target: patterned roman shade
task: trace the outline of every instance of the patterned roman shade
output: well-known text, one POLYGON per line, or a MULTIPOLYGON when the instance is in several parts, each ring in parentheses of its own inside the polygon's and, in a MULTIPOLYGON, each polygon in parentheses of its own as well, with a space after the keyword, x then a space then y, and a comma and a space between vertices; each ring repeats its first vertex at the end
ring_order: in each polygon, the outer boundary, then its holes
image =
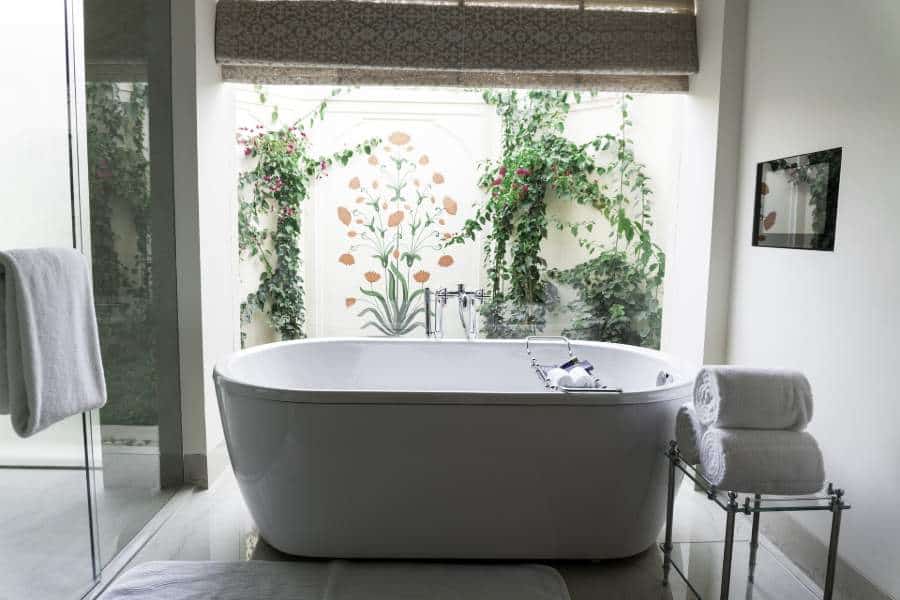
POLYGON ((226 80, 265 83, 392 84, 521 87, 565 87, 638 91, 686 91, 688 74, 698 71, 694 0, 230 0, 218 0, 216 20, 216 56, 226 80))

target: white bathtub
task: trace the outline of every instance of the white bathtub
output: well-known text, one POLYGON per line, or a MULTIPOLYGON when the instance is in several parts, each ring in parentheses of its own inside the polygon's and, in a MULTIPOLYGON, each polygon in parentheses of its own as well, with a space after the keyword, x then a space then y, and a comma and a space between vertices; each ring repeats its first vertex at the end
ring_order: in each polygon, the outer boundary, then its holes
MULTIPOLYGON (((600 559, 631 556, 652 545, 663 523, 666 487, 665 444, 673 435, 674 414, 690 392, 686 374, 659 352, 598 342, 572 344, 579 358, 590 360, 605 383, 623 388, 621 394, 565 394, 545 389, 530 367, 522 341, 450 341, 363 339, 310 339, 268 345, 237 353, 217 366, 214 377, 230 456, 243 496, 264 540, 285 553, 318 557, 502 559, 600 559), (656 384, 659 371, 672 373, 674 382, 658 388, 656 384)), ((547 345, 535 350, 548 361, 565 359, 565 347, 547 345)))

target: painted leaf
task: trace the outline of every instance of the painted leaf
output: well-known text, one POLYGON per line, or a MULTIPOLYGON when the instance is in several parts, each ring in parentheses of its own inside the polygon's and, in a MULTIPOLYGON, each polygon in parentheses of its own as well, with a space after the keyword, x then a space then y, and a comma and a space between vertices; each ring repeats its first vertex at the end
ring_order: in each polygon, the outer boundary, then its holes
POLYGON ((775 225, 777 216, 775 210, 766 215, 763 221, 764 230, 768 231, 775 225))
POLYGON ((339 219, 345 226, 349 226, 352 221, 352 217, 350 211, 346 208, 340 205, 337 209, 337 214, 339 219))
POLYGON ((456 201, 448 196, 443 197, 443 206, 447 213, 451 215, 456 215, 458 211, 458 205, 456 201))

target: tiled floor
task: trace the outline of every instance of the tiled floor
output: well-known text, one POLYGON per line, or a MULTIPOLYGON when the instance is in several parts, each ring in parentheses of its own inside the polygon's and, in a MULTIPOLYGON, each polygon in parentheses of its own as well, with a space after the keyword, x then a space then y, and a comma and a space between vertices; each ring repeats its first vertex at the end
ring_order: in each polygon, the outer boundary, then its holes
MULTIPOLYGON (((91 556, 91 537, 85 472, 79 469, 31 468, 2 468, 0 472, 0 571, 0 600, 17 599, 53 600, 79 597, 90 586, 93 576, 91 556), (55 573, 53 577, 42 576, 49 570, 55 573)), ((105 470, 98 472, 96 483, 104 486, 97 490, 98 508, 98 548, 103 564, 126 544, 171 497, 171 492, 159 490, 158 453, 154 455, 106 455, 105 470)))
MULTIPOLYGON (((255 560, 297 560, 273 549, 259 537, 241 497, 233 476, 229 471, 208 491, 190 493, 188 497, 175 498, 180 506, 136 556, 131 565, 156 560, 207 560, 230 561, 255 560)), ((674 573, 670 587, 660 586, 661 552, 653 548, 630 559, 595 562, 561 562, 552 564, 564 575, 573 600, 614 599, 640 600, 647 599, 687 599, 696 597, 674 573)), ((724 515, 703 496, 684 483, 680 490, 676 510, 674 538, 677 543, 675 555, 696 588, 704 598, 718 598, 724 515)), ((738 521, 731 598, 766 600, 810 599, 821 596, 810 591, 811 582, 792 573, 796 570, 763 541, 758 562, 756 583, 748 588, 745 584, 748 555, 749 523, 741 516, 738 521)))

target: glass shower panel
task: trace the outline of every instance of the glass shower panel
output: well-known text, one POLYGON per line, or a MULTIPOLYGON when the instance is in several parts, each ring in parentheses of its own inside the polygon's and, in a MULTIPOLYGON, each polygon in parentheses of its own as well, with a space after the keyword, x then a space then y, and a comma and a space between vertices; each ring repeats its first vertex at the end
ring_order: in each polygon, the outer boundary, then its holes
MULTIPOLYGON (((0 175, 3 181, 3 193, 0 197, 0 249, 47 247, 73 247, 73 207, 78 201, 71 186, 69 110, 70 39, 67 29, 66 4, 53 0, 36 0, 5 6, 0 25, 0 78, 6 87, 0 98, 0 128, 6 141, 0 145, 0 175)), ((7 415, 0 415, 0 598, 32 598, 46 600, 68 600, 81 597, 94 583, 96 573, 93 553, 91 507, 89 491, 85 417, 79 414, 56 424, 25 440, 14 433, 7 415)))
MULTIPOLYGON (((160 441, 162 397, 170 398, 171 368, 162 345, 175 336, 164 330, 168 296, 165 277, 159 277, 168 268, 165 236, 170 198, 167 188, 150 183, 160 181, 150 172, 163 167, 155 137, 157 115, 155 107, 164 106, 168 90, 157 88, 151 70, 160 67, 151 57, 154 40, 149 36, 169 29, 149 27, 164 2, 89 2, 85 8, 85 49, 88 181, 90 204, 90 231, 96 305, 108 392, 108 404, 99 411, 102 465, 97 477, 99 525, 99 553, 102 566, 118 553, 169 499, 175 487, 164 469, 165 439, 160 441)), ((169 39, 157 40, 165 48, 169 39)))

